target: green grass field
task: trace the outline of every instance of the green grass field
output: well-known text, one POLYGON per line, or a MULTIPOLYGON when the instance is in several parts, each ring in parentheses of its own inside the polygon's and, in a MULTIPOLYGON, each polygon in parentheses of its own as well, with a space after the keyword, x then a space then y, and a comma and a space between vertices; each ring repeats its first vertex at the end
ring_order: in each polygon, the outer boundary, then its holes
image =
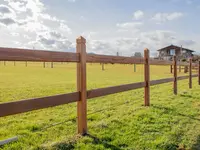
MULTIPOLYGON (((88 103, 88 123, 89 135, 84 137, 77 136, 76 115, 76 103, 41 110, 0 118, 0 140, 6 139, 17 135, 20 137, 18 141, 1 147, 0 149, 17 150, 38 149, 36 150, 63 149, 79 149, 94 150, 103 149, 117 150, 121 149, 134 150, 163 150, 188 149, 200 149, 200 87, 197 83, 197 78, 193 78, 193 89, 188 89, 188 80, 178 81, 178 96, 173 95, 172 87, 172 83, 163 84, 151 87, 151 107, 143 107, 143 89, 140 89, 89 100, 88 103)), ((43 63, 29 63, 27 68, 24 62, 17 62, 15 67, 12 62, 7 62, 5 67, 1 61, 0 66, 0 103, 18 100, 39 97, 48 96, 76 91, 76 64, 64 63, 55 63, 55 68, 51 68, 49 63, 47 68, 43 68, 43 63)), ((98 88, 117 85, 143 81, 143 66, 137 64, 137 72, 135 73, 132 65, 105 65, 105 71, 102 71, 100 64, 87 64, 87 86, 88 90, 98 88)), ((151 80, 172 77, 170 73, 169 66, 151 66, 151 80)))

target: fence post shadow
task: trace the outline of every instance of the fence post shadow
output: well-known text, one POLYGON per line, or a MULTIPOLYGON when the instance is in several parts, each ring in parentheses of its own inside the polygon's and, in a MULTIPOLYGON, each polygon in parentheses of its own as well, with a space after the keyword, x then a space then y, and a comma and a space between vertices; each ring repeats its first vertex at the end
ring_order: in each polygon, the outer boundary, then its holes
POLYGON ((196 143, 193 144, 191 148, 193 150, 199 150, 200 148, 200 136, 199 134, 196 140, 196 143))
POLYGON ((108 141, 101 139, 88 133, 87 132, 86 136, 93 139, 93 144, 101 144, 106 148, 108 148, 112 150, 122 150, 122 148, 116 146, 108 143, 108 141))

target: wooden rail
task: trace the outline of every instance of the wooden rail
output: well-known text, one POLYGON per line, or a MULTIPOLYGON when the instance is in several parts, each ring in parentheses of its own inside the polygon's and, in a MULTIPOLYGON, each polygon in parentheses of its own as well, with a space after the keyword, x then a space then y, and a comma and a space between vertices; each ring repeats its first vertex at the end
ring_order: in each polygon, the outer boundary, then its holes
POLYGON ((140 83, 135 83, 123 85, 116 86, 104 88, 97 89, 91 90, 90 89, 87 93, 87 98, 89 99, 99 97, 108 95, 116 93, 123 92, 135 89, 141 88, 145 86, 145 83, 143 82, 138 82, 140 83))
MULTIPOLYGON (((25 49, 15 48, 10 48, 0 47, 0 61, 15 61, 24 61, 28 61, 47 62, 78 62, 80 61, 80 57, 79 53, 63 52, 56 51, 38 50, 25 49)), ((144 58, 128 57, 121 56, 101 55, 91 54, 87 54, 86 57, 86 62, 89 63, 102 63, 121 64, 144 64, 144 58)), ((159 60, 149 59, 149 64, 152 65, 173 65, 173 61, 159 60)), ((189 63, 183 62, 177 62, 177 65, 185 66, 189 66, 189 63)), ((198 67, 198 63, 194 64, 193 62, 192 66, 194 67, 198 67)))
POLYGON ((0 47, 0 61, 30 61, 47 62, 79 62, 80 58, 78 53, 60 52, 51 51, 37 50, 24 49, 12 48, 6 48, 0 47))
POLYGON ((142 58, 126 57, 120 56, 116 56, 102 55, 88 54, 87 57, 87 62, 98 63, 111 63, 126 64, 144 64, 144 59, 142 58))
POLYGON ((158 60, 150 59, 149 63, 151 64, 149 65, 172 65, 174 63, 172 61, 158 60))
POLYGON ((167 83, 169 82, 173 82, 173 86, 174 94, 177 94, 177 81, 180 80, 189 79, 189 88, 192 88, 192 77, 198 77, 198 83, 200 86, 200 61, 198 64, 194 64, 190 59, 190 63, 178 63, 175 56, 173 61, 154 60, 149 58, 149 50, 145 48, 144 54, 144 58, 125 57, 119 56, 96 55, 86 54, 86 41, 83 37, 77 38, 77 52, 75 53, 60 52, 44 51, 36 50, 20 49, 4 48, 0 48, 0 61, 43 61, 45 66, 45 62, 77 62, 77 92, 65 94, 46 97, 10 102, 0 104, 0 117, 17 114, 40 109, 66 104, 70 103, 77 102, 77 109, 78 133, 83 134, 87 134, 87 100, 94 98, 108 95, 121 92, 138 89, 140 88, 144 88, 144 102, 145 106, 150 106, 150 86, 167 83), (131 64, 144 64, 144 82, 133 83, 129 84, 115 86, 97 89, 87 90, 86 81, 86 62, 99 63, 108 63, 131 64), (155 80, 150 81, 150 65, 170 65, 174 73, 172 78, 170 78, 155 80), (177 77, 177 65, 181 66, 185 66, 189 67, 189 75, 177 77), (192 74, 192 67, 198 67, 198 74, 192 74))
POLYGON ((168 78, 164 79, 154 80, 150 81, 150 84, 151 86, 165 83, 172 82, 174 81, 174 78, 168 78))
MULTIPOLYGON (((3 103, 0 104, 0 117, 12 115, 26 112, 45 108, 57 106, 70 103, 77 102, 80 100, 80 92, 73 92, 75 93, 71 93, 65 94, 52 96, 37 98, 30 99, 11 102, 3 103)), ((136 83, 128 84, 110 87, 95 89, 87 91, 87 99, 90 99, 105 96, 112 94, 128 91, 146 87, 145 86, 145 82, 140 82, 136 83)), ((150 81, 150 86, 152 86, 166 83, 173 82, 175 78, 168 78, 164 79, 154 80, 150 81)), ((181 76, 176 78, 178 79, 176 80, 182 80, 187 79, 190 77, 188 76, 181 76)), ((198 74, 194 74, 196 75, 192 75, 192 77, 198 77, 198 74)))
POLYGON ((5 103, 0 104, 0 117, 16 114, 41 109, 56 106, 66 104, 78 101, 80 98, 80 93, 78 92, 73 92, 75 93, 71 93, 60 95, 51 96, 47 97, 37 98, 25 100, 11 102, 5 103))

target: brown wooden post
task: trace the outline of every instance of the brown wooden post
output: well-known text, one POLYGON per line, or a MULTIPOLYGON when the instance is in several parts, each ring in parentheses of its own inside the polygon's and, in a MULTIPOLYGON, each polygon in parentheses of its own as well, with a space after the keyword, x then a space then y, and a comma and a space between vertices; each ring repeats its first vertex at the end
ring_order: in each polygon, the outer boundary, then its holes
POLYGON ((80 63, 77 63, 77 91, 81 92, 80 93, 80 101, 78 101, 77 106, 77 113, 78 129, 78 133, 84 135, 87 133, 87 99, 86 82, 86 38, 85 40, 82 36, 78 38, 76 42, 77 42, 76 52, 80 54, 80 63))
POLYGON ((200 61, 198 61, 198 83, 200 86, 200 61))
POLYGON ((27 68, 27 60, 25 64, 26 66, 27 68))
POLYGON ((184 73, 187 73, 188 71, 188 66, 185 66, 184 69, 184 73))
POLYGON ((171 64, 170 67, 170 73, 173 73, 173 68, 171 64))
POLYGON ((176 56, 173 57, 173 61, 174 75, 174 80, 173 84, 174 94, 177 95, 177 61, 176 56))
POLYGON ((51 68, 53 68, 53 62, 51 62, 51 68))
POLYGON ((181 65, 179 65, 179 72, 181 72, 181 65))
POLYGON ((45 66, 45 62, 43 62, 43 68, 47 67, 45 66))
POLYGON ((144 67, 144 78, 145 82, 144 95, 144 102, 145 106, 150 106, 150 81, 149 83, 150 79, 150 72, 149 57, 149 51, 150 50, 146 49, 144 51, 144 62, 145 60, 144 67))
POLYGON ((134 72, 136 72, 136 64, 134 64, 134 72))
POLYGON ((102 71, 106 70, 104 68, 104 63, 102 63, 102 71))
POLYGON ((190 57, 189 64, 189 87, 191 90, 192 86, 192 59, 190 57))

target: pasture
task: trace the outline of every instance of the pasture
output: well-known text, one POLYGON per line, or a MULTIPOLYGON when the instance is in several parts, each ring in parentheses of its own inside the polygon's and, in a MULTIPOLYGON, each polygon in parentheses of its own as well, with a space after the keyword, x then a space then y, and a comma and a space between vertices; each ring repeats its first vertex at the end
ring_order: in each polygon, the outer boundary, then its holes
MULTIPOLYGON (((193 89, 189 89, 188 84, 188 79, 180 81, 178 81, 178 95, 173 95, 172 83, 168 83, 154 86, 151 87, 151 107, 144 107, 143 96, 144 89, 140 89, 89 100, 88 101, 88 123, 89 135, 84 137, 77 136, 76 117, 76 103, 49 108, 12 116, 4 117, 0 118, 0 140, 12 137, 17 135, 20 137, 18 141, 1 147, 1 149, 88 149, 137 149, 171 149, 183 148, 188 149, 200 149, 200 87, 198 84, 197 78, 193 78, 193 89)), ((24 62, 17 62, 15 67, 12 62, 7 62, 5 67, 2 61, 0 67, 0 103, 24 99, 62 94, 76 91, 76 63, 54 63, 54 68, 50 68, 50 63, 48 63, 47 68, 43 68, 43 63, 37 63, 29 62, 27 68, 24 62)), ((87 63, 87 89, 92 89, 130 83, 139 82, 144 81, 143 65, 137 65, 137 70, 135 73, 132 65, 118 65, 106 64, 103 72, 100 65, 87 63)), ((169 66, 151 66, 151 80, 172 77, 169 66)), ((178 75, 187 75, 178 71, 178 75)))

